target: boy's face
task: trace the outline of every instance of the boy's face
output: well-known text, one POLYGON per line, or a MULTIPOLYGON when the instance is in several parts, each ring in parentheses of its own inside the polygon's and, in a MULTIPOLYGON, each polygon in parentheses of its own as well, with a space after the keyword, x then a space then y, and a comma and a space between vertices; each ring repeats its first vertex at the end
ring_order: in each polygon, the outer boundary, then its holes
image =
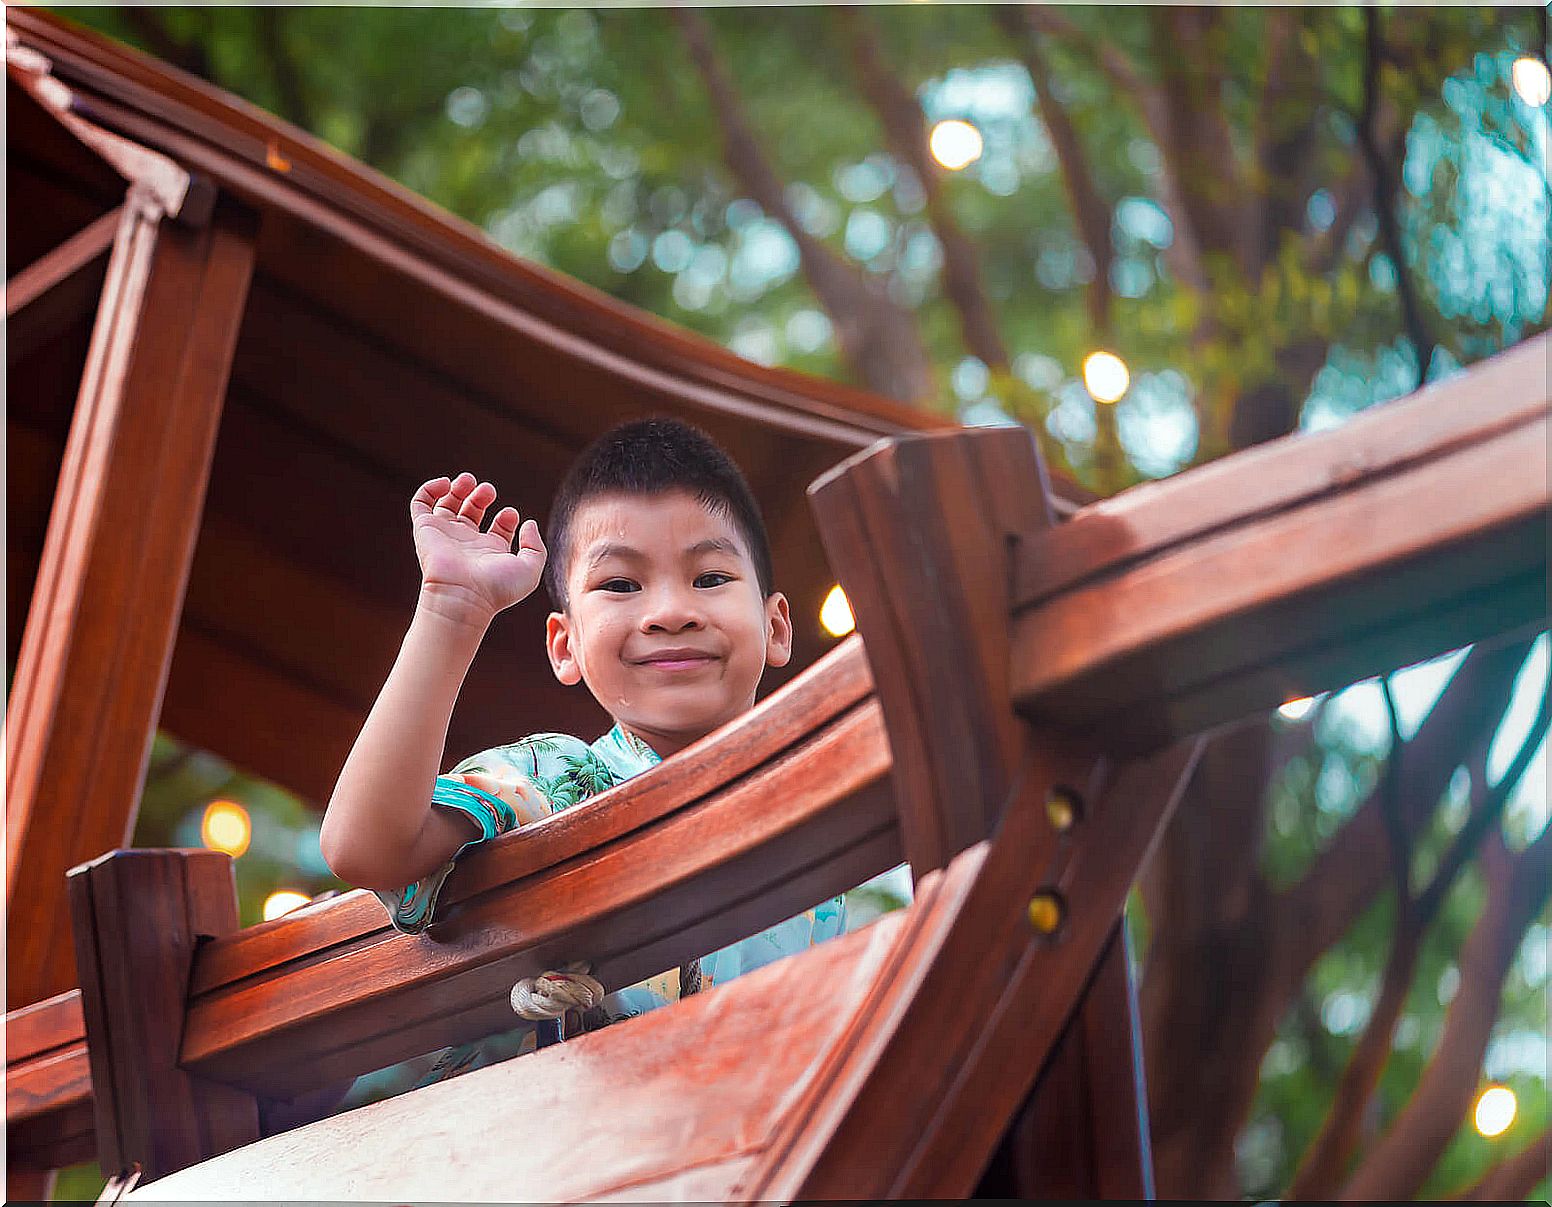
POLYGON ((563 684, 583 682, 614 719, 666 757, 752 707, 764 667, 785 665, 791 655, 792 631, 787 601, 779 592, 763 598, 748 544, 730 519, 713 512, 686 490, 648 496, 604 495, 585 501, 573 517, 566 612, 549 615, 546 646, 556 675, 563 684))

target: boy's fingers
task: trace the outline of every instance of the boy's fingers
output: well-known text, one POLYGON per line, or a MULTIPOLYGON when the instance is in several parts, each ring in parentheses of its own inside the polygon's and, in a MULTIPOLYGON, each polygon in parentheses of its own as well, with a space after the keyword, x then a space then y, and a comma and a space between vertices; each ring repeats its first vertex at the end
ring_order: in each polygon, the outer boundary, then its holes
POLYGON ((543 542, 537 522, 532 519, 523 522, 520 531, 518 544, 520 550, 527 550, 541 554, 546 553, 546 548, 543 542))
POLYGON ((518 528, 519 522, 519 514, 515 508, 506 507, 497 513, 493 520, 489 532, 500 539, 509 547, 518 528))
POLYGON ((446 493, 451 484, 446 476, 427 481, 421 485, 412 498, 410 506, 412 516, 429 513, 446 493))
POLYGON ((456 515, 469 495, 476 487, 477 481, 471 473, 463 472, 452 480, 449 490, 437 502, 434 510, 438 512, 446 512, 456 515))
POLYGON ((494 501, 497 492, 494 486, 487 482, 480 482, 468 495, 459 510, 459 518, 470 522, 478 528, 484 519, 486 508, 494 501))

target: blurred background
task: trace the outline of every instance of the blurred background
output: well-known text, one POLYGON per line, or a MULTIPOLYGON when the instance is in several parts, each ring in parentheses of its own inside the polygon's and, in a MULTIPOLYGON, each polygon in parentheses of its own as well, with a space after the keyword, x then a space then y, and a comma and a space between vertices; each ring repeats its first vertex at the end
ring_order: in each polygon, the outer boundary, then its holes
MULTIPOLYGON (((747 358, 835 378, 975 424, 1026 424, 1052 463, 1100 497, 1296 431, 1327 428, 1546 329, 1549 317, 1547 9, 1537 7, 1428 9, 986 6, 928 3, 842 8, 63 8, 59 11, 258 104, 463 217, 504 247, 720 342, 747 358)), ((1132 905, 1159 1192, 1164 1197, 1328 1198, 1358 1186, 1371 1198, 1547 1197, 1548 1038, 1547 635, 1477 648, 1283 709, 1216 739, 1132 905)), ((245 925, 340 887, 317 855, 320 801, 303 801, 164 734, 155 743, 135 844, 217 847, 235 855, 245 925)), ((59 1196, 93 1193, 94 1168, 61 1179, 59 1196)))

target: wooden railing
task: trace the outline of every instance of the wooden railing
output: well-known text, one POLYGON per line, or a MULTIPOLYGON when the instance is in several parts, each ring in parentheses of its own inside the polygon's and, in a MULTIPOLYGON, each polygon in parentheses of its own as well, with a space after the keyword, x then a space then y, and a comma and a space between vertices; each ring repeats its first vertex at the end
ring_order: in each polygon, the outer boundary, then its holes
MULTIPOLYGON (((1548 399, 1544 337, 1455 379, 1326 434, 1294 438, 1083 511, 1071 522, 1023 537, 1013 564, 1015 613, 1005 683, 1017 705, 1050 736, 1075 725, 1125 748, 1153 748, 1171 736, 1545 619, 1548 399)), ((423 939, 392 935, 370 897, 354 893, 209 942, 195 951, 177 1064, 188 1074, 265 1097, 288 1098, 421 1052, 510 1026, 506 995, 513 979, 567 959, 590 959, 607 985, 622 985, 753 932, 897 862, 911 821, 890 798, 891 753, 860 640, 853 638, 757 709, 686 754, 588 804, 507 837, 470 857, 447 889, 445 920, 423 939)), ((86 1092, 80 1008, 70 994, 10 1018, 8 1116, 13 1158, 50 1159, 78 1144, 86 1092)), ((917 867, 939 866, 962 847, 940 833, 917 867)))

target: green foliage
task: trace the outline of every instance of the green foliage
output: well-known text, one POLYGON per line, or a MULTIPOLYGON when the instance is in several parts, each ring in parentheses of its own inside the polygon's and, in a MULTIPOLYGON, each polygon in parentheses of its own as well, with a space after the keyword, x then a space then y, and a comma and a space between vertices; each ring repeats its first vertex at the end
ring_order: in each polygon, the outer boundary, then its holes
MULTIPOLYGON (((1383 109, 1397 114, 1402 265, 1382 248, 1354 125, 1362 114, 1365 16, 1359 8, 1221 10, 1200 53, 1178 53, 1165 7, 1061 7, 1069 35, 1042 39, 1052 90, 1084 141, 1096 190, 1111 209, 1112 298, 1108 336, 1095 330, 1087 310, 1093 270, 1020 52, 987 8, 967 5, 868 6, 884 54, 929 117, 971 117, 986 135, 983 160, 942 182, 957 225, 971 240, 1011 366, 989 370, 968 356, 919 182, 887 152, 878 117, 864 101, 834 15, 823 8, 704 9, 722 65, 803 227, 913 310, 939 386, 929 405, 976 422, 1021 421, 1044 434, 1052 463, 1104 492, 1227 452, 1230 411, 1255 386, 1283 383, 1297 423, 1324 427, 1414 386, 1420 366, 1401 329, 1398 290, 1409 280, 1440 350, 1422 372, 1438 377, 1547 326, 1547 185, 1534 166, 1547 124, 1508 91, 1507 65, 1533 41, 1534 15, 1482 8, 1384 10, 1383 109), (1099 421, 1078 377, 1083 356, 1102 342, 1129 361, 1135 384, 1113 415, 1126 463, 1105 477, 1094 454, 1099 421), (1184 129, 1179 147, 1159 145, 1142 114, 1140 89, 1162 87, 1184 129), (1176 276, 1188 208, 1213 220, 1194 224, 1209 288, 1197 291, 1176 276), (1277 21, 1290 20, 1296 57, 1277 82, 1267 53, 1277 21), (1101 65, 1110 51, 1130 62, 1137 79, 1124 88, 1101 65), (1218 121, 1231 152, 1214 157, 1203 148, 1218 121), (1165 168, 1179 168, 1183 198, 1168 191, 1165 168)), ((739 191, 723 159, 722 131, 670 13, 654 9, 222 8, 69 8, 66 15, 188 66, 441 204, 512 250, 759 360, 846 379, 834 326, 802 275, 792 237, 739 191)), ((1389 944, 1393 901, 1381 900, 1317 966, 1264 1062, 1256 1111, 1239 1147, 1246 1192, 1276 1195, 1318 1126, 1377 987, 1389 944)), ((244 802, 255 819, 254 848, 237 863, 246 923, 273 887, 319 891, 336 885, 317 864, 314 815, 283 793, 159 737, 136 842, 187 843, 205 802, 219 795, 244 802)), ((1377 778, 1387 751, 1343 724, 1335 710, 1272 779, 1261 863, 1274 888, 1293 883, 1377 778)), ((1439 1035, 1452 962, 1483 895, 1475 871, 1457 884, 1428 938, 1370 1125, 1379 1129, 1402 1107, 1439 1035)), ((1463 1131, 1445 1154, 1426 1193, 1450 1191, 1545 1125, 1546 1073, 1506 1072, 1521 1098, 1521 1120, 1496 1142, 1463 1131)), ((1546 961, 1523 952, 1506 990, 1497 1039, 1545 1031, 1546 961)), ((1420 878, 1460 823, 1459 805, 1447 805, 1415 854, 1420 878)), ((1136 898, 1129 908, 1146 947, 1148 923, 1136 898)))

